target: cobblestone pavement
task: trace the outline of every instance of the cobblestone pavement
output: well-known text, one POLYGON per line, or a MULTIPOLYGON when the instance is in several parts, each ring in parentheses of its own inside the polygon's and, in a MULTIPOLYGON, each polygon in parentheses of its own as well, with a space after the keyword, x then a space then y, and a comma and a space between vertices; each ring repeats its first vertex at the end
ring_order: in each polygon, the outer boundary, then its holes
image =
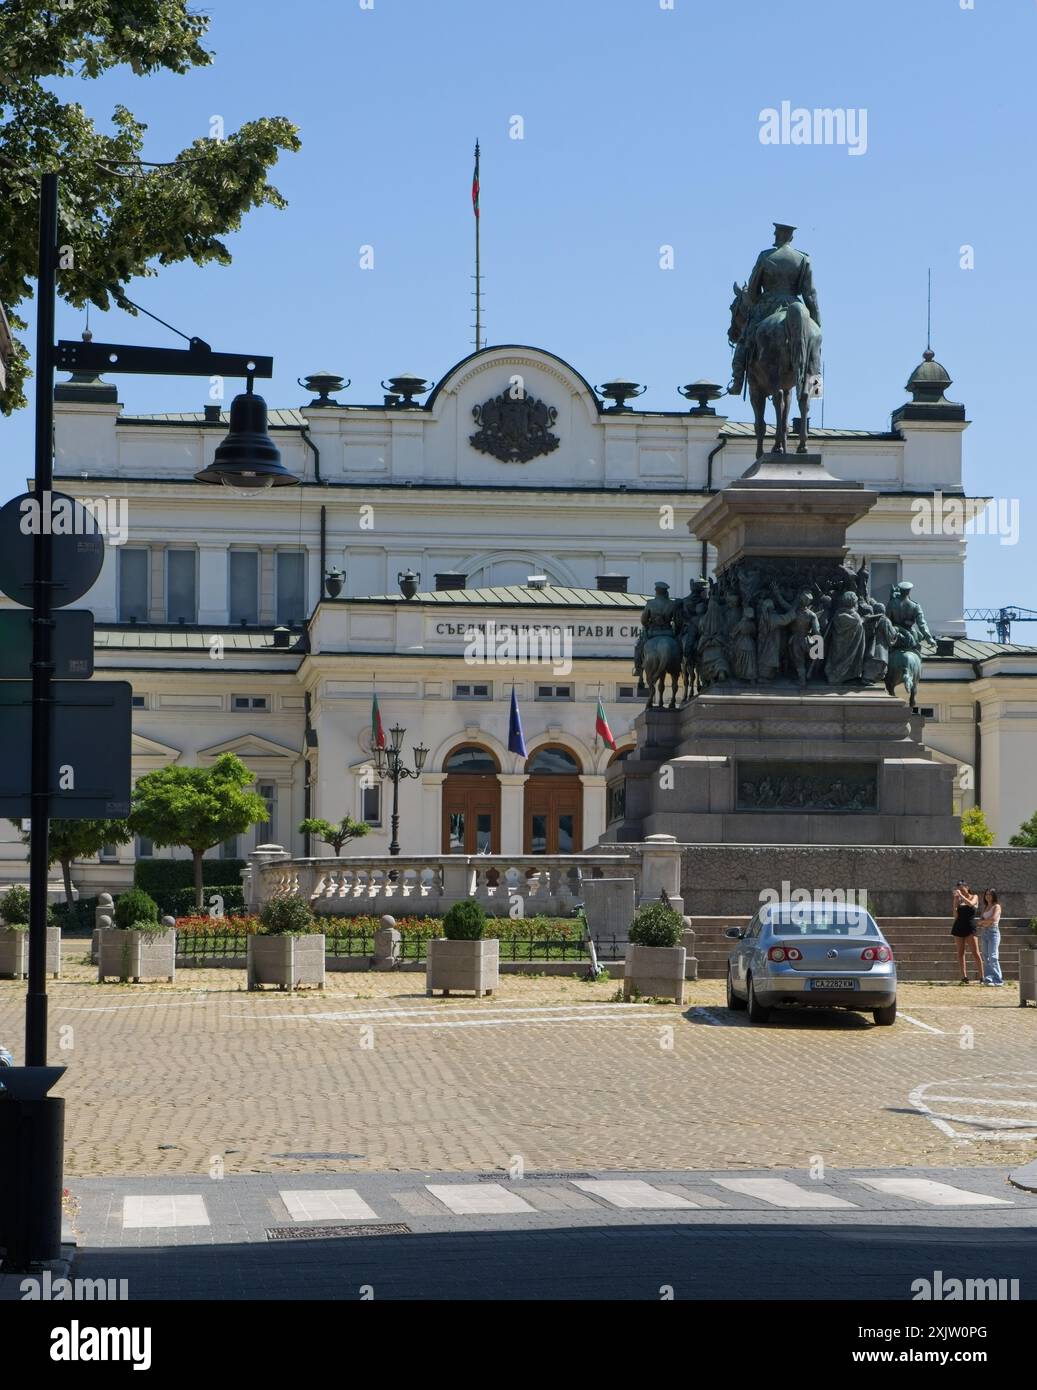
MULTIPOLYGON (((685 1006, 611 1003, 616 983, 505 976, 494 999, 428 1000, 422 974, 331 974, 325 992, 247 994, 242 971, 184 970, 173 986, 96 985, 76 946, 63 979, 50 984, 51 1060, 70 1068, 55 1092, 67 1100, 66 1174, 74 1176, 380 1172, 456 1173, 507 1168, 517 1159, 530 1171, 808 1168, 815 1154, 830 1168, 1015 1166, 1037 1153, 1037 1012, 1018 1009, 1016 990, 903 985, 897 1026, 876 1028, 867 1016, 814 1011, 755 1027, 723 1008, 721 982, 690 983, 685 1006)), ((0 1036, 20 1059, 25 984, 0 980, 0 1036)))

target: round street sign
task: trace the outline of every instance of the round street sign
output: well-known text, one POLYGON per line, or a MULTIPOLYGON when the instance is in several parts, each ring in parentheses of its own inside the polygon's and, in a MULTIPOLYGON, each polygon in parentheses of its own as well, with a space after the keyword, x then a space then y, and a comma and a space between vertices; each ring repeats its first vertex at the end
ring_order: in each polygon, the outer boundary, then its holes
POLYGON ((78 600, 94 585, 100 574, 104 557, 104 537, 93 514, 74 498, 52 491, 38 498, 30 492, 14 498, 0 508, 0 589, 16 602, 27 607, 32 607, 32 588, 34 537, 40 530, 52 536, 52 606, 58 609, 78 600))

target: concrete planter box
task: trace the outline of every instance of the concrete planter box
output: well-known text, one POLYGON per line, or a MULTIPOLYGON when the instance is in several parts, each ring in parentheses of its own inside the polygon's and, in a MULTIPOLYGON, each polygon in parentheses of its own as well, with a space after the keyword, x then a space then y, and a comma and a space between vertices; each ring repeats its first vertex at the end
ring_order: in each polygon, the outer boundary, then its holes
POLYGON ((133 930, 113 928, 100 929, 98 947, 98 982, 113 977, 123 981, 138 982, 147 979, 165 979, 171 982, 175 979, 176 930, 170 929, 154 934, 133 930))
MULTIPOLYGON (((19 978, 27 978, 28 972, 29 931, 19 931, 9 928, 0 928, 0 976, 19 978)), ((56 978, 60 973, 61 936, 59 927, 47 927, 46 932, 46 972, 56 978)))
POLYGON ((1020 1005, 1022 1006, 1030 1002, 1037 1003, 1037 949, 1024 945, 1019 951, 1019 977, 1020 1005))
POLYGON ((461 940, 434 939, 428 942, 426 973, 426 993, 431 996, 435 990, 442 990, 445 996, 457 991, 472 991, 478 996, 489 995, 497 989, 499 984, 499 939, 461 940))
POLYGON ((247 942, 247 983, 249 991, 265 985, 274 985, 285 991, 308 986, 323 990, 325 983, 325 960, 326 940, 324 934, 300 935, 249 935, 247 942))
POLYGON ((631 944, 627 948, 624 971, 624 998, 629 1000, 635 988, 643 996, 673 998, 678 1005, 683 1005, 687 954, 685 947, 653 947, 631 944))

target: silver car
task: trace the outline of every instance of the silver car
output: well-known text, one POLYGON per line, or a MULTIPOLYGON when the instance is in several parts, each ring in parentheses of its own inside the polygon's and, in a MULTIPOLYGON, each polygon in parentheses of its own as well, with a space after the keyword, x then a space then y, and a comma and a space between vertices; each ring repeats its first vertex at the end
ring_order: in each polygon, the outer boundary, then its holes
POLYGON ((810 903, 769 904, 758 911, 747 928, 729 928, 724 935, 739 943, 728 960, 727 1005, 732 1010, 747 1010, 752 1023, 766 1023, 775 1006, 836 1007, 872 1012, 875 1024, 886 1026, 895 1023, 897 982, 893 954, 874 918, 864 907, 810 903))

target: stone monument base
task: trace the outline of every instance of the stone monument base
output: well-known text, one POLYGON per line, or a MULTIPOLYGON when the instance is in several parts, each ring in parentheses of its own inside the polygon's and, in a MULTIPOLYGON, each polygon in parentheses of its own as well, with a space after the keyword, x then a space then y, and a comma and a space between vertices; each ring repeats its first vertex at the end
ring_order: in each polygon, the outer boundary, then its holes
POLYGON ((952 845, 960 843, 960 820, 949 812, 953 801, 954 766, 938 762, 921 743, 921 720, 902 700, 877 687, 768 686, 766 694, 744 685, 714 686, 679 710, 644 710, 636 722, 638 748, 626 759, 611 768, 608 783, 609 822, 601 843, 642 841, 652 834, 670 834, 681 842, 739 845, 952 845))

